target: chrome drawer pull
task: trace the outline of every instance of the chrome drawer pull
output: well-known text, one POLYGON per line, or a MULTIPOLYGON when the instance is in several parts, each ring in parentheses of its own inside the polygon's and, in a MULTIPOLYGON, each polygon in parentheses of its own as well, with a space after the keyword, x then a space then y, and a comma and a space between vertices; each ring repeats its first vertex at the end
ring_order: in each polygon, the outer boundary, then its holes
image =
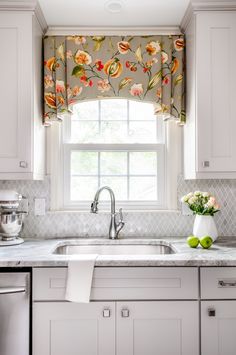
POLYGON ((236 280, 234 281, 227 281, 219 280, 218 283, 219 286, 222 287, 236 287, 236 280))
POLYGON ((3 294, 10 294, 21 293, 25 293, 26 291, 27 290, 23 287, 1 287, 0 290, 0 295, 3 294))

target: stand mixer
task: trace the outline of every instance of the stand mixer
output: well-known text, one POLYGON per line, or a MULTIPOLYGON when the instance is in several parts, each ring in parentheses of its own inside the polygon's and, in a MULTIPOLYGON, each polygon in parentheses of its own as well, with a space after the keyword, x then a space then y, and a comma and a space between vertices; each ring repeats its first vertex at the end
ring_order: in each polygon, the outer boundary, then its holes
POLYGON ((22 232, 24 218, 27 212, 19 210, 20 204, 23 197, 18 193, 12 190, 0 190, 0 246, 13 245, 20 244, 25 241, 19 237, 21 230, 22 232))

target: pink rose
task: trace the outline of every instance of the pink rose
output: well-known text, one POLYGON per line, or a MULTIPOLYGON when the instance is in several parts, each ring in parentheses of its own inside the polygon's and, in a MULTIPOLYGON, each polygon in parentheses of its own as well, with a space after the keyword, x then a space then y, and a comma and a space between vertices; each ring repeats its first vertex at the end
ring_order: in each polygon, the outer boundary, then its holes
POLYGON ((130 94, 133 96, 139 96, 143 94, 143 88, 142 84, 133 84, 130 90, 130 94))
POLYGON ((99 80, 97 83, 98 90, 102 92, 102 93, 105 92, 109 91, 110 89, 110 85, 108 80, 106 79, 102 80, 99 80))

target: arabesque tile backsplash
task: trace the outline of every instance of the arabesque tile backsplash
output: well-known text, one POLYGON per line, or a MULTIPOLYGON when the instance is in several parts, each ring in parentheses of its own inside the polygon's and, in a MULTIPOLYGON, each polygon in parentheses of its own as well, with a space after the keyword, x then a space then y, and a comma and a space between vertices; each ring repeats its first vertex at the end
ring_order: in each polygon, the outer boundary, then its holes
MULTIPOLYGON (((13 189, 26 196, 29 201, 29 215, 27 216, 22 234, 23 237, 42 238, 55 237, 59 238, 68 237, 106 237, 108 232, 109 220, 109 214, 100 212, 99 214, 95 215, 88 212, 49 212, 50 200, 50 178, 46 177, 44 181, 0 181, 0 189, 13 189), (34 216, 34 198, 45 198, 47 212, 45 216, 34 216)), ((124 219, 126 223, 121 235, 125 237, 162 237, 185 236, 191 234, 194 217, 183 215, 179 212, 172 211, 154 212, 124 212, 124 219)), ((184 180, 182 176, 178 177, 178 198, 187 193, 194 190, 209 191, 215 195, 221 206, 221 211, 214 216, 220 236, 236 236, 236 180, 184 180)))

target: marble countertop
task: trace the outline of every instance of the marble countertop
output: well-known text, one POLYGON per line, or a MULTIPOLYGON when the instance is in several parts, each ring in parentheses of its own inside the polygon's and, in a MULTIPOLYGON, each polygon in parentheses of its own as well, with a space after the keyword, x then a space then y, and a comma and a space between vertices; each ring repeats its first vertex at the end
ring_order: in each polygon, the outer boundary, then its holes
POLYGON ((210 249, 206 250, 199 247, 195 249, 189 248, 184 238, 166 238, 162 240, 158 239, 121 239, 114 242, 107 239, 90 239, 86 238, 60 239, 49 239, 33 240, 27 239, 23 244, 15 246, 0 246, 0 267, 44 267, 67 266, 69 260, 76 259, 77 255, 71 256, 72 255, 53 254, 54 250, 59 246, 66 244, 76 245, 89 244, 108 244, 112 243, 119 244, 155 244, 162 243, 167 245, 170 243, 175 251, 175 254, 157 255, 98 255, 95 266, 178 266, 236 266, 236 237, 230 237, 226 238, 220 238, 210 249))

